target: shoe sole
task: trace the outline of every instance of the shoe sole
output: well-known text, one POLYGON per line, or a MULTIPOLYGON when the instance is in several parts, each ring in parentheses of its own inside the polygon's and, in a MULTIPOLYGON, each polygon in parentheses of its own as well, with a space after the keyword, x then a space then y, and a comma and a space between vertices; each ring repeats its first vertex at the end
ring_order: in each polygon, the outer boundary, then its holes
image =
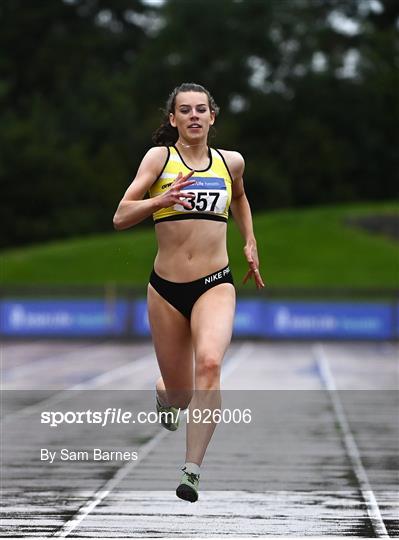
POLYGON ((197 492, 188 486, 184 484, 182 484, 177 487, 176 491, 176 495, 180 498, 187 501, 192 502, 192 503, 197 501, 198 500, 198 496, 197 492))

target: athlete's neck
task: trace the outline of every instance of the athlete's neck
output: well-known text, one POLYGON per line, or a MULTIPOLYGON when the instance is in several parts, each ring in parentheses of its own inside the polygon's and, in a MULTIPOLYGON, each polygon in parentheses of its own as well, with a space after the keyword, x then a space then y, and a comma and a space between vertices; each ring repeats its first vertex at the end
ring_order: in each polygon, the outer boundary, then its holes
POLYGON ((207 142, 203 140, 199 142, 195 143, 187 142, 179 138, 176 145, 180 152, 186 156, 190 156, 198 160, 202 158, 206 158, 209 152, 207 142))

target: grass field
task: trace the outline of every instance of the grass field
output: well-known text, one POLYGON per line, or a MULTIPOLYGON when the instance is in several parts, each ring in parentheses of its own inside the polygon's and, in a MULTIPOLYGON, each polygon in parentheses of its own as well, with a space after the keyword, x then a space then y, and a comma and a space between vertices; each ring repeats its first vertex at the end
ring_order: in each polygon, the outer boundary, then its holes
MULTIPOLYGON (((399 283, 399 260, 398 245, 394 240, 345 226, 344 218, 361 215, 399 212, 399 205, 395 203, 382 203, 377 204, 347 205, 267 212, 255 215, 254 223, 264 280, 269 286, 374 286, 397 287, 399 283)), ((97 235, 10 250, 2 251, 2 284, 99 284, 110 283, 142 286, 147 282, 156 251, 156 243, 153 228, 143 228, 97 235)), ((237 286, 241 286, 241 281, 247 266, 242 252, 243 243, 236 227, 231 219, 228 236, 230 262, 237 286)), ((255 287, 251 284, 245 287, 249 290, 255 287)))

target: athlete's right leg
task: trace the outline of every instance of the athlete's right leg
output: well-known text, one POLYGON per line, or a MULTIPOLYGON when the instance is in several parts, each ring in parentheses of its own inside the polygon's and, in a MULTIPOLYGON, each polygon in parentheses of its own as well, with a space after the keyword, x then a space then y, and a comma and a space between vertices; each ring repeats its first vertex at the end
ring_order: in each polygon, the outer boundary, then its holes
POLYGON ((194 381, 193 358, 190 323, 181 313, 172 306, 149 284, 148 289, 147 300, 149 319, 154 346, 161 374, 161 378, 157 382, 157 392, 163 405, 172 406, 183 409, 187 408, 192 398, 194 381))

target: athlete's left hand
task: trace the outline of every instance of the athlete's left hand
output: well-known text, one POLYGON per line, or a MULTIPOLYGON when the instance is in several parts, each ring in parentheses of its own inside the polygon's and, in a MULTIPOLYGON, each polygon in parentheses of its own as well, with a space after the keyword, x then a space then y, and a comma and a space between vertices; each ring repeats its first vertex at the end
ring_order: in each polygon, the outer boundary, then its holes
POLYGON ((244 247, 244 252, 249 265, 249 269, 245 276, 243 280, 243 284, 254 277, 257 288, 260 289, 264 288, 265 286, 260 273, 259 268, 259 259, 257 251, 256 243, 252 241, 247 243, 244 247))

